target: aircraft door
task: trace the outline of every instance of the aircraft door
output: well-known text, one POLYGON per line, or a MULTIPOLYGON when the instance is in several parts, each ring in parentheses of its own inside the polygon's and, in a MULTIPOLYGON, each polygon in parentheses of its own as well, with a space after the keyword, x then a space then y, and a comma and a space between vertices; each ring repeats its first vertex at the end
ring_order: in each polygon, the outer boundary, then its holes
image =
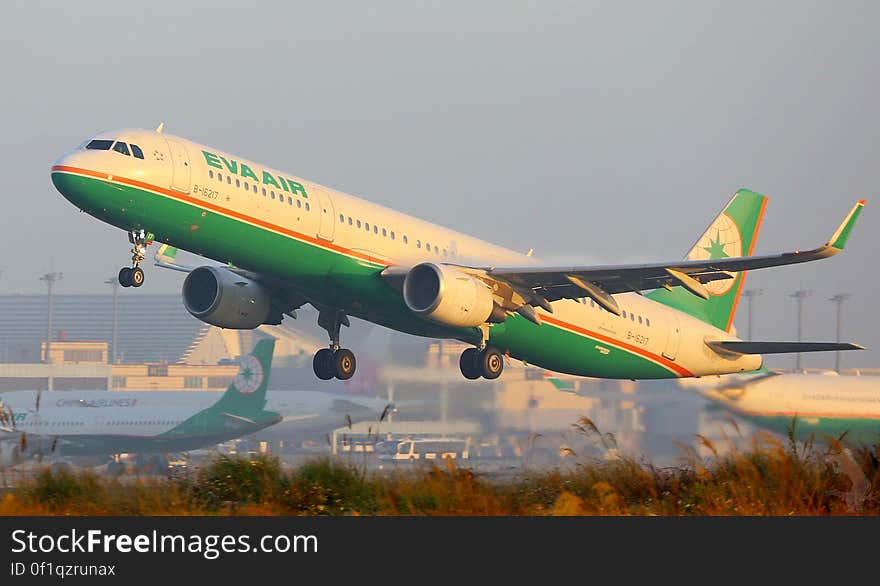
POLYGON ((170 149, 173 168, 172 175, 171 187, 175 190, 186 193, 190 192, 191 172, 189 158, 186 148, 183 144, 169 139, 166 139, 170 149))
POLYGON ((324 190, 320 188, 316 188, 310 191, 316 194, 318 200, 319 226, 317 236, 323 240, 332 241, 334 236, 335 224, 335 213, 332 200, 329 194, 324 190))
POLYGON ((675 360, 680 344, 680 320, 676 311, 667 311, 667 332, 668 330, 666 345, 662 355, 671 360, 675 360))

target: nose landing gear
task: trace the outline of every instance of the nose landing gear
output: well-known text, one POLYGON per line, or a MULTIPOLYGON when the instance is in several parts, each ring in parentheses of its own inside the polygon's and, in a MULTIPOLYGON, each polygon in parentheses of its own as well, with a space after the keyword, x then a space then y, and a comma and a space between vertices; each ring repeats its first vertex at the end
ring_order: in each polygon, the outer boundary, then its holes
POLYGON ((118 278, 119 284, 124 287, 139 287, 143 285, 145 278, 144 272, 139 266, 140 262, 144 260, 145 256, 146 247, 152 243, 152 234, 148 234, 143 230, 133 230, 129 232, 129 241, 133 245, 131 250, 132 256, 132 267, 124 267, 119 271, 118 278))

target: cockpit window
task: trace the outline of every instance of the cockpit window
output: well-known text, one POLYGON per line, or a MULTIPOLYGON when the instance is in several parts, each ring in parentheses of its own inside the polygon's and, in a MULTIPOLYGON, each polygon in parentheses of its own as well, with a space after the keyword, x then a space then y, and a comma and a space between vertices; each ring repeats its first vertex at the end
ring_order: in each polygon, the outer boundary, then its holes
POLYGON ((113 150, 130 157, 130 153, 126 143, 119 141, 114 144, 113 150))
POLYGON ((132 144, 128 145, 130 146, 133 156, 140 159, 144 159, 144 157, 143 153, 141 149, 138 145, 132 144))
POLYGON ((85 148, 92 150, 109 150, 113 144, 113 140, 95 139, 88 143, 85 148))

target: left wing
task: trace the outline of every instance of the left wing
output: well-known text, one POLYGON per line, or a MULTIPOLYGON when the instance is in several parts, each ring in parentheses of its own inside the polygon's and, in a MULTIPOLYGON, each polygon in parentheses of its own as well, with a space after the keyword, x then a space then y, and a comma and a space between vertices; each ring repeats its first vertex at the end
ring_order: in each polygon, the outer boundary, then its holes
POLYGON ((482 280, 507 285, 523 304, 541 307, 552 313, 549 302, 565 298, 574 299, 588 296, 613 313, 620 315, 620 311, 611 294, 681 286, 690 292, 705 299, 710 297, 705 284, 717 280, 734 278, 737 272, 813 261, 833 256, 842 251, 866 201, 860 200, 852 209, 829 240, 820 247, 804 251, 799 250, 769 255, 626 265, 551 267, 528 266, 516 267, 455 267, 482 280))

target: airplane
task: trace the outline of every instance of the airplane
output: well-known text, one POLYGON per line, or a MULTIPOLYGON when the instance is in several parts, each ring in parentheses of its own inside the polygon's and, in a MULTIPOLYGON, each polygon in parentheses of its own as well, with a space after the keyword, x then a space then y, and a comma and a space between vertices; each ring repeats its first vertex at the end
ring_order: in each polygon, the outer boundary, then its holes
POLYGON ((189 268, 161 255, 156 264, 187 272, 182 289, 184 307, 198 319, 223 328, 252 329, 264 324, 276 325, 307 303, 318 309, 318 325, 329 333, 330 344, 313 355, 313 372, 322 380, 351 378, 357 369, 354 352, 340 345, 340 326, 350 326, 349 315, 413 335, 459 340, 472 345, 459 356, 460 372, 468 379, 495 379, 502 373, 506 356, 561 373, 606 378, 637 379, 676 378, 757 370, 762 364, 761 353, 863 349, 857 344, 743 341, 731 329, 746 270, 810 262, 841 252, 866 201, 858 201, 825 245, 809 250, 751 257, 768 197, 745 189, 738 190, 682 261, 602 266, 545 266, 530 253, 518 253, 163 131, 164 123, 155 130, 127 129, 100 133, 58 158, 51 168, 52 183, 63 196, 82 211, 128 232, 133 262, 118 272, 121 286, 143 286, 146 247, 156 241, 220 262, 189 268))
POLYGON ((831 438, 843 438, 849 442, 873 445, 880 441, 880 377, 813 373, 783 373, 773 370, 763 369, 757 373, 679 380, 678 384, 688 390, 704 397, 748 421, 771 431, 787 434, 793 423, 796 438, 802 440, 811 438, 824 442, 831 438))
POLYGON ((204 392, 184 391, 11 391, 0 394, 0 463, 13 465, 33 456, 42 456, 87 461, 107 462, 118 454, 157 454, 174 453, 209 446, 255 432, 280 422, 283 416, 266 408, 266 394, 275 340, 260 340, 251 353, 241 359, 240 370, 226 391, 203 396, 204 392))

